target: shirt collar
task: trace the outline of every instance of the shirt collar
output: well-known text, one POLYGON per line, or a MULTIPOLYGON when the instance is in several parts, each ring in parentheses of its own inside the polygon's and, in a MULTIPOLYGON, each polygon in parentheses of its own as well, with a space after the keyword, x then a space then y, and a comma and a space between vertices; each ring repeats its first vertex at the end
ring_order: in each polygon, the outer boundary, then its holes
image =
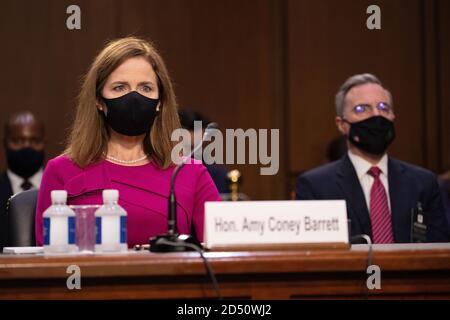
MULTIPOLYGON (((349 150, 348 155, 355 169, 358 179, 361 179, 368 172, 370 168, 374 166, 371 163, 359 156, 354 154, 349 150)), ((385 153, 376 166, 381 170, 382 174, 388 176, 388 157, 385 153)))
MULTIPOLYGON (((24 178, 16 174, 9 169, 7 169, 7 174, 11 184, 13 190, 13 194, 21 190, 21 186, 22 184, 25 180, 24 178)), ((28 181, 32 184, 34 188, 39 188, 43 173, 43 168, 41 167, 35 174, 28 179, 28 181)))
POLYGON ((43 173, 43 168, 41 167, 33 176, 29 178, 29 180, 33 185, 35 188, 39 188, 43 173))

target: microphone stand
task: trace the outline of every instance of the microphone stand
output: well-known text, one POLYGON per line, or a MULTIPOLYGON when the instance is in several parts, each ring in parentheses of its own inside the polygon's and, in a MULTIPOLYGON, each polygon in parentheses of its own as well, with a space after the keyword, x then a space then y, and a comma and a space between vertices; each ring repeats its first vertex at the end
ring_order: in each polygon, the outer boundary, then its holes
POLYGON ((191 157, 201 148, 206 138, 210 136, 212 129, 217 129, 218 125, 213 122, 206 127, 205 132, 200 143, 192 150, 190 154, 181 161, 174 170, 171 177, 170 188, 170 192, 168 201, 168 233, 151 238, 149 242, 150 246, 150 252, 172 252, 193 251, 192 245, 201 248, 201 244, 196 238, 191 235, 179 234, 177 228, 176 199, 174 187, 177 176, 181 169, 185 166, 188 161, 192 161, 191 157))

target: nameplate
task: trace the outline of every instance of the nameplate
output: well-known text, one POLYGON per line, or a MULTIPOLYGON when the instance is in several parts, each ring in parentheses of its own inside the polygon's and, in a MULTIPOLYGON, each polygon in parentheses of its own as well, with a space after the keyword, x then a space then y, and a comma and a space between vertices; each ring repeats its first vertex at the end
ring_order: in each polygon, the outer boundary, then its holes
POLYGON ((349 244, 346 204, 344 200, 325 200, 317 201, 247 201, 225 202, 205 202, 204 242, 206 248, 210 249, 216 247, 250 245, 310 244, 339 243, 349 244))

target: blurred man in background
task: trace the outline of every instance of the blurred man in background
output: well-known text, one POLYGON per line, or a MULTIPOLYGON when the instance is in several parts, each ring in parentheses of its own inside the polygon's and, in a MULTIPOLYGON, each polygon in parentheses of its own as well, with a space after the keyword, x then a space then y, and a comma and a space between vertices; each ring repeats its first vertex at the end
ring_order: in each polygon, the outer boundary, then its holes
POLYGON ((6 224, 6 214, 7 202, 11 196, 22 191, 29 190, 33 188, 39 188, 41 181, 45 156, 44 151, 44 125, 35 115, 28 111, 24 111, 12 115, 7 121, 4 126, 4 137, 3 144, 6 158, 7 170, 0 173, 0 248, 5 243, 7 235, 6 224))
MULTIPOLYGON (((201 122, 202 131, 203 131, 210 122, 206 117, 197 112, 189 110, 181 110, 179 114, 182 127, 190 131, 192 137, 191 142, 191 151, 196 145, 197 141, 194 141, 194 129, 195 131, 194 122, 197 121, 201 122)), ((221 165, 215 164, 208 164, 205 162, 203 162, 214 182, 220 194, 225 194, 230 192, 228 184, 227 175, 227 171, 225 167, 221 165)), ((203 132, 196 135, 200 138, 203 134, 203 132)), ((206 159, 196 159, 204 161, 206 159)))

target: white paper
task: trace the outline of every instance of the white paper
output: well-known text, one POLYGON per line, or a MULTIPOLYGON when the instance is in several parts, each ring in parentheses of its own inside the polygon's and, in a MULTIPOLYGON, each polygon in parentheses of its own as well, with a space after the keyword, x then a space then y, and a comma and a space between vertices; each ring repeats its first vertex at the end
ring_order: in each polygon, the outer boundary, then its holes
POLYGON ((3 253, 6 254, 34 254, 43 253, 43 247, 4 247, 3 249, 3 253))

